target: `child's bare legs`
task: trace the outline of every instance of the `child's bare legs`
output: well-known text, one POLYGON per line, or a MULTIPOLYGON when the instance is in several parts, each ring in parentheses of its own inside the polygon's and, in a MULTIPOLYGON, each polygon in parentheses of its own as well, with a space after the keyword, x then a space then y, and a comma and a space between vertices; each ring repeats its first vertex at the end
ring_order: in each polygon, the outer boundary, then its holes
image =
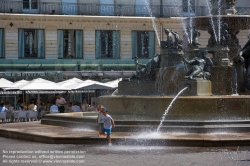
POLYGON ((104 135, 102 136, 106 136, 106 133, 104 132, 99 132, 99 136, 104 135))
POLYGON ((111 143, 111 138, 110 134, 107 134, 108 143, 111 143))
POLYGON ((101 135, 100 133, 102 133, 102 130, 103 124, 98 124, 98 137, 102 136, 101 135))
POLYGON ((98 126, 98 137, 100 137, 101 130, 101 126, 98 126))

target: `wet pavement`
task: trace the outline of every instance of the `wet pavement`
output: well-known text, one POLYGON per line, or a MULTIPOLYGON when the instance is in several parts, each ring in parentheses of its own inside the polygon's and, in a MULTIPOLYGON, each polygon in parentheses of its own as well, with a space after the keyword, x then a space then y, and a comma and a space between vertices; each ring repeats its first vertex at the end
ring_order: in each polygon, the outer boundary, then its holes
POLYGON ((221 148, 217 147, 188 147, 154 146, 126 146, 114 145, 110 147, 106 145, 94 145, 58 144, 49 144, 25 141, 0 137, 1 155, 1 165, 6 166, 15 165, 22 166, 37 165, 50 166, 54 165, 81 166, 85 165, 88 166, 151 166, 155 165, 160 166, 250 166, 250 147, 225 147, 221 148))
MULTIPOLYGON (((210 133, 206 134, 198 133, 159 133, 152 131, 146 131, 144 132, 112 132, 112 143, 115 145, 122 145, 131 146, 135 145, 150 146, 158 145, 159 146, 201 146, 208 146, 212 147, 217 146, 250 146, 250 133, 210 133)), ((98 137, 97 131, 83 127, 76 127, 74 128, 58 126, 46 125, 40 123, 40 121, 34 121, 32 122, 6 123, 0 125, 0 136, 10 138, 14 138, 19 140, 23 140, 43 143, 60 144, 94 144, 107 145, 107 140, 103 137, 98 137)))

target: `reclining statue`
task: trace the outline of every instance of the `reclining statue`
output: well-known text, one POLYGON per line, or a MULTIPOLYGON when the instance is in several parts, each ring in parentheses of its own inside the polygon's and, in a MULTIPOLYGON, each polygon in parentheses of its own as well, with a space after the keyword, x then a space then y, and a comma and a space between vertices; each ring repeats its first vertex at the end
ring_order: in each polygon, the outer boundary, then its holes
POLYGON ((237 57, 234 58, 234 63, 238 64, 242 64, 244 65, 244 69, 245 83, 245 87, 249 89, 250 91, 250 38, 248 41, 242 49, 237 57))
POLYGON ((137 58, 136 56, 134 61, 136 66, 136 72, 132 74, 130 78, 124 78, 123 81, 137 80, 141 80, 154 81, 155 79, 156 74, 154 69, 160 67, 161 60, 161 56, 159 54, 155 54, 153 58, 146 64, 140 64, 138 61, 138 56, 137 58))
POLYGON ((182 56, 181 56, 184 61, 184 63, 188 63, 186 64, 190 65, 189 69, 187 70, 185 78, 187 79, 191 79, 202 78, 206 80, 210 80, 211 76, 211 66, 213 66, 213 64, 212 60, 208 57, 207 56, 207 51, 205 50, 203 50, 199 52, 197 57, 193 58, 192 60, 188 60, 182 56))

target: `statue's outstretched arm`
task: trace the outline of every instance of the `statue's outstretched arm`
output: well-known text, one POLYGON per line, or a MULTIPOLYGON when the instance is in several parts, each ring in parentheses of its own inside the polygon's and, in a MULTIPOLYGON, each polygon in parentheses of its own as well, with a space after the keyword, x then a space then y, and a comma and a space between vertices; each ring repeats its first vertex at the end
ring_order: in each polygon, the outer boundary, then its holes
POLYGON ((135 65, 142 67, 146 67, 146 65, 144 64, 142 64, 138 62, 138 58, 136 56, 134 61, 135 63, 135 65))
POLYGON ((190 64, 191 62, 192 61, 188 61, 185 57, 184 59, 184 55, 180 55, 182 59, 184 62, 185 63, 190 64))

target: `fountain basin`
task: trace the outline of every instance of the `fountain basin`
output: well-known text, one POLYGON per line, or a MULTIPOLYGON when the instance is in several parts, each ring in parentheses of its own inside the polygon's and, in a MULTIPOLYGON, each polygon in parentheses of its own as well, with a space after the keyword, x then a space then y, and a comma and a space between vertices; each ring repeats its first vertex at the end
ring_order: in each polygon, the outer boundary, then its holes
MULTIPOLYGON (((181 96, 176 100, 166 116, 166 120, 196 120, 200 121, 211 120, 237 120, 242 119, 242 120, 250 118, 250 104, 249 102, 250 96, 246 95, 233 96, 225 95, 219 96, 181 96)), ((127 118, 127 120, 149 120, 147 119, 156 120, 160 120, 164 111, 168 106, 172 100, 173 100, 174 96, 100 96, 100 103, 106 107, 111 115, 118 115, 123 116, 127 118)))
POLYGON ((215 26, 218 26, 218 19, 220 19, 220 22, 223 23, 227 23, 228 25, 228 29, 231 30, 238 30, 238 29, 242 30, 249 29, 250 27, 250 16, 248 15, 219 15, 217 16, 198 16, 194 18, 192 18, 188 18, 184 20, 187 24, 191 21, 189 20, 192 19, 193 22, 197 29, 202 30, 209 30, 207 29, 211 28, 211 20, 213 20, 215 26))

